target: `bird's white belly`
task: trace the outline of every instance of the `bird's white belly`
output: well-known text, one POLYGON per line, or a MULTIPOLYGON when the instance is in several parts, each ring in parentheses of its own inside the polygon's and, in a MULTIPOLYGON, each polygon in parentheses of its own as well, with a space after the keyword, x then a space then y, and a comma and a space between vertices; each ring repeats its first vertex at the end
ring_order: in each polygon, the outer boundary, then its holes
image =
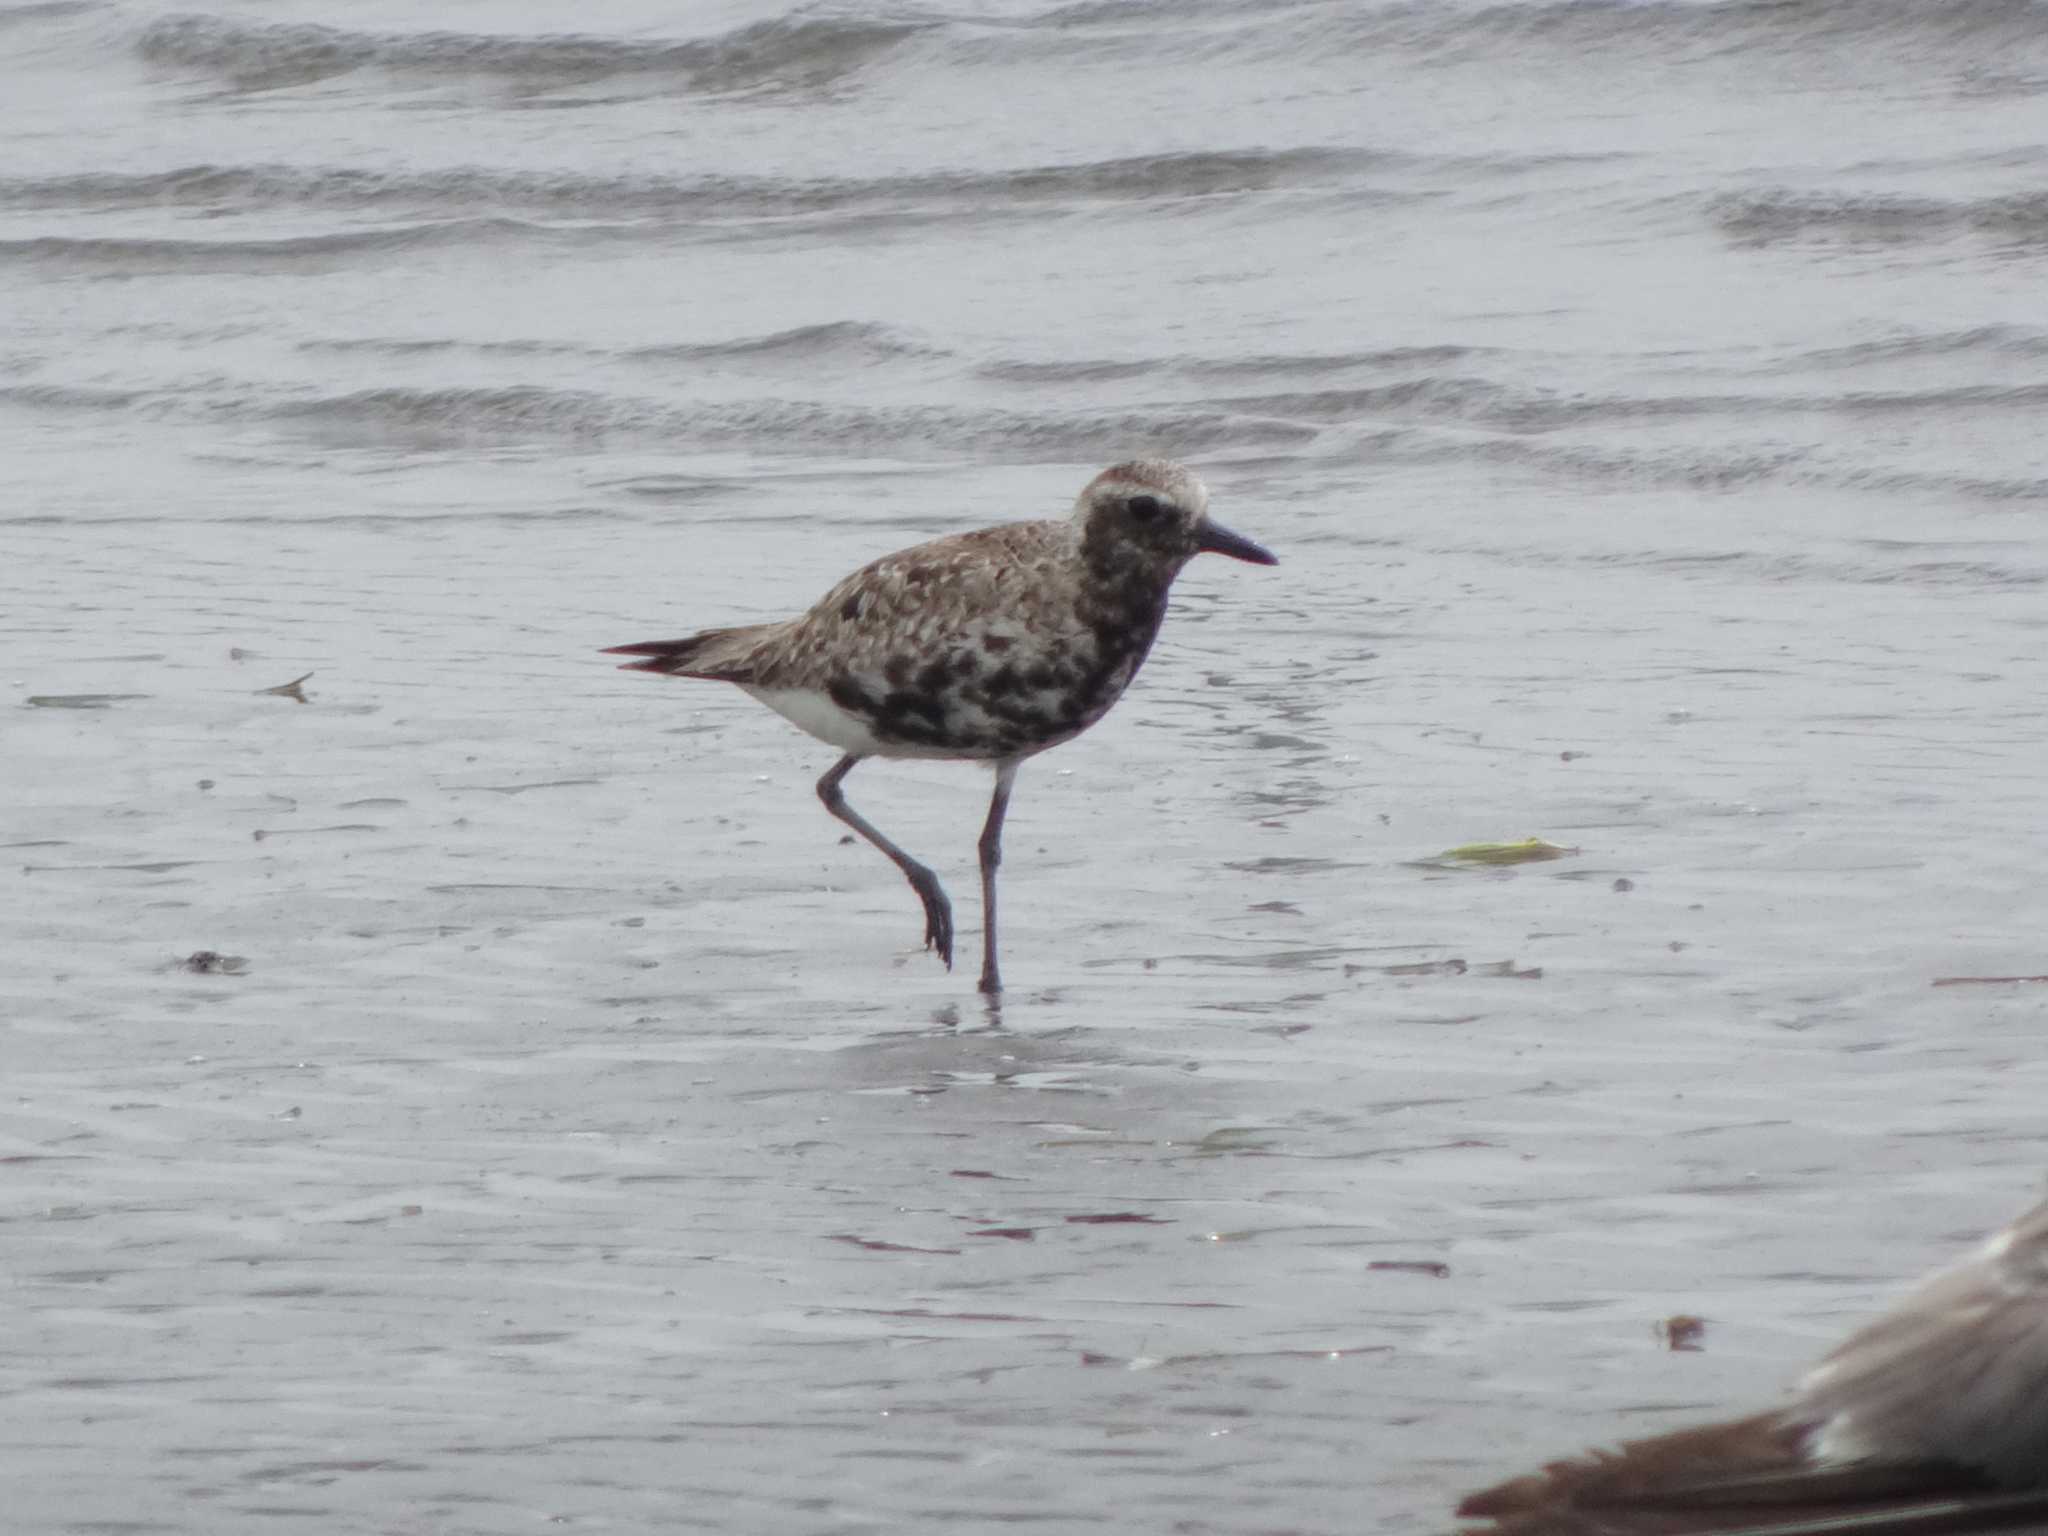
POLYGON ((788 720, 804 732, 845 752, 857 755, 907 759, 994 761, 1001 757, 1025 757, 1076 734, 1068 731, 1053 739, 1026 746, 1021 752, 1001 753, 976 743, 988 739, 999 723, 970 710, 959 721, 962 731, 960 739, 947 745, 879 738, 866 720, 840 706, 821 690, 763 687, 741 684, 742 690, 788 720))
POLYGON ((842 708, 822 691, 788 688, 779 689, 742 685, 744 691, 810 735, 845 752, 863 755, 878 755, 887 750, 862 719, 842 708))

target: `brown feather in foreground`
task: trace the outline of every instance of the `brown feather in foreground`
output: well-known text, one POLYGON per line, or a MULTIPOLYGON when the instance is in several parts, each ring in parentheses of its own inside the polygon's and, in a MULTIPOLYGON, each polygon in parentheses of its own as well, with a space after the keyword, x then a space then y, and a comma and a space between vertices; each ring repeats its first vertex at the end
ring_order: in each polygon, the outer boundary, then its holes
POLYGON ((1557 1463, 1466 1498, 1457 1513, 1492 1523, 1485 1536, 1937 1536, 1939 1532, 2048 1531, 2048 1202, 2031 1209, 1966 1260, 1929 1278, 1889 1312, 1857 1332, 1808 1373, 1785 1408, 1728 1423, 1692 1428, 1557 1463))

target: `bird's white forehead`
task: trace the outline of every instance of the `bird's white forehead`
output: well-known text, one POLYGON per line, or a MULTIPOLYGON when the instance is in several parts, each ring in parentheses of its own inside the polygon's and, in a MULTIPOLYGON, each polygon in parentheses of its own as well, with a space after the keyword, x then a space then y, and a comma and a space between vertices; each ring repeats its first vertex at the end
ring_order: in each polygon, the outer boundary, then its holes
POLYGON ((1207 500, 1206 488, 1197 476, 1179 464, 1160 459, 1139 459, 1115 465, 1099 473, 1083 492, 1084 503, 1102 496, 1124 496, 1149 492, 1170 500, 1188 510, 1198 513, 1205 509, 1207 500))

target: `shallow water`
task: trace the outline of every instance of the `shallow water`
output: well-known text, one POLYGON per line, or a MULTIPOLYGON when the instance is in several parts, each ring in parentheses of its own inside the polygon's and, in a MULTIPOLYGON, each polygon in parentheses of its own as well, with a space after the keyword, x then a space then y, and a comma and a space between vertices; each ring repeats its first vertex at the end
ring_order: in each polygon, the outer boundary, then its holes
MULTIPOLYGON (((1464 1489, 1578 1445, 1762 1403, 1827 1342, 2039 1189, 2047 995, 2048 960, 2039 894, 2048 386, 2048 29, 2025 3, 1368 5, 1251 0, 836 8, 357 4, 204 11, 68 0, 0 8, 0 654, 5 656, 5 1157, 12 1310, 0 1381, 19 1528, 55 1532, 953 1531, 1428 1532, 1464 1489), (597 646, 788 613, 864 558, 941 531, 1057 511, 1101 464, 1140 450, 1187 455, 1277 570, 1198 561, 1140 684, 1100 728, 1023 770, 1009 827, 1001 1011, 919 951, 914 899, 810 794, 831 756, 737 694, 615 673, 597 646), (1451 845, 1541 833, 1576 854, 1507 870, 1446 867, 1451 845), (1703 1351, 1664 1350, 1657 1322, 1703 1314, 1703 1351)), ((851 798, 949 880, 970 954, 982 773, 871 763, 851 798)))

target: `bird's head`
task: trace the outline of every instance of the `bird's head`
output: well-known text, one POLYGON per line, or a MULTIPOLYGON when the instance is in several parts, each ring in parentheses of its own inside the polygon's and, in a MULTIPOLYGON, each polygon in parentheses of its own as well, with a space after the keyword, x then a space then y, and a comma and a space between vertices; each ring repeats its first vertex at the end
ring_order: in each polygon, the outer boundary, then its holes
POLYGON ((1074 516, 1081 528, 1084 553, 1091 566, 1104 571, 1140 565, 1163 571, 1169 581, 1195 553, 1214 552, 1252 563, 1274 565, 1277 558, 1258 544, 1208 519, 1206 487, 1192 472, 1174 462, 1140 458, 1101 471, 1079 494, 1074 516))

